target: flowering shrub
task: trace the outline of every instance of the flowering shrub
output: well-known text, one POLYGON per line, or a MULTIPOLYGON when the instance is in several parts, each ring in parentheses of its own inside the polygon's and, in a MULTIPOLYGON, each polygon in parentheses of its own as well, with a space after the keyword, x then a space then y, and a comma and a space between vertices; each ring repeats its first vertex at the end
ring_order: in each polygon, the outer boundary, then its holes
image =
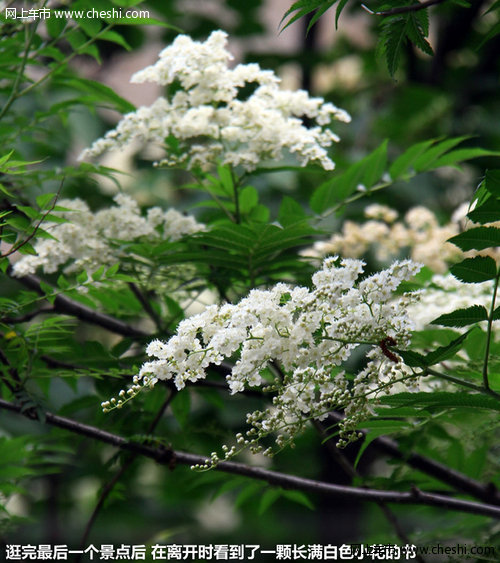
MULTIPOLYGON (((139 381, 146 387, 153 387, 158 380, 173 380, 177 390, 206 377, 206 369, 212 364, 218 365, 238 353, 238 358, 226 379, 232 394, 257 387, 273 394, 272 407, 245 415, 252 427, 244 438, 240 433, 237 444, 252 446, 253 451, 260 451, 259 440, 271 433, 277 433, 276 443, 281 447, 291 442, 309 420, 324 418, 332 408, 344 408, 347 416, 343 428, 353 428, 370 415, 370 404, 380 393, 389 393, 394 383, 407 379, 401 360, 384 346, 386 342, 406 348, 409 342, 412 323, 407 314, 408 296, 395 297, 394 293, 401 281, 410 279, 419 270, 419 266, 408 261, 397 263, 387 270, 368 277, 356 284, 356 280, 363 271, 363 262, 345 259, 337 266, 331 257, 313 277, 313 290, 279 284, 269 290, 252 290, 248 296, 237 304, 213 305, 201 313, 181 322, 175 335, 166 343, 156 340, 148 345, 147 354, 158 359, 144 364, 131 389, 121 392, 120 397, 103 403, 104 410, 124 405, 123 397, 130 398, 140 391, 139 381), (367 366, 351 380, 341 367, 360 345, 369 345, 367 366)), ((226 458, 235 453, 235 448, 226 452, 226 458)), ((217 459, 214 453, 210 463, 214 464, 217 459)))
MULTIPOLYGON (((99 516, 107 519, 101 529, 119 539, 101 538, 102 546, 122 541, 122 513, 137 514, 135 536, 149 546, 161 532, 191 545, 207 538, 193 530, 197 510, 222 474, 221 497, 251 533, 273 528, 284 512, 278 504, 272 518, 263 514, 278 498, 312 507, 316 493, 334 498, 335 518, 348 518, 348 510, 337 509, 337 497, 375 502, 406 544, 405 526, 417 540, 427 520, 441 533, 442 510, 455 527, 452 537, 495 538, 496 531, 488 519, 500 516, 499 465, 494 449, 500 408, 499 269, 500 172, 493 167, 499 152, 473 147, 467 137, 443 138, 439 127, 423 142, 419 112, 409 122, 390 112, 391 126, 404 128, 404 142, 389 132, 390 142, 375 139, 381 122, 356 115, 354 146, 342 129, 350 116, 325 99, 282 89, 277 75, 254 64, 232 65, 225 32, 215 31, 203 42, 181 34, 161 52, 157 62, 132 76, 133 83, 154 82, 166 91, 152 106, 135 108, 108 87, 78 75, 72 59, 81 53, 98 59, 102 40, 128 45, 119 19, 23 21, 1 16, 7 25, 1 44, 0 145, 14 149, 0 155, 0 377, 2 413, 31 419, 24 425, 3 417, 0 441, 0 509, 0 529, 3 539, 9 496, 33 516, 21 532, 22 541, 42 536, 58 518, 68 517, 68 544, 85 545, 99 516), (420 206, 403 215, 377 202, 378 192, 391 188, 400 209, 415 198, 407 181, 418 175, 428 191, 436 169, 478 157, 488 158, 490 165, 467 208, 443 225, 434 211, 420 206), (164 150, 155 170, 140 161, 130 176, 141 196, 119 194, 111 201, 88 180, 111 170, 88 162, 67 165, 81 149, 81 139, 95 134, 95 107, 105 105, 124 115, 115 128, 82 153, 82 161, 125 148, 153 144, 164 150), (193 215, 159 207, 142 209, 138 202, 148 200, 153 176, 170 189, 193 215), (332 232, 329 216, 367 198, 364 224, 344 221, 341 232, 332 232), (421 511, 399 524, 389 504, 419 504, 421 511), (182 465, 214 471, 203 477, 196 471, 162 473, 182 465), (50 519, 31 531, 46 502, 50 519), (90 108, 81 125, 74 109, 90 108), (92 514, 88 516, 88 498, 99 496, 92 514), (87 523, 70 511, 78 504, 87 523), (367 140, 363 123, 375 124, 367 140), (345 142, 332 151, 338 132, 345 142), (70 529, 85 530, 78 539, 70 529)), ((425 38, 425 7, 417 4, 389 13, 384 30, 418 29, 417 38, 425 38)), ((363 81, 363 95, 335 94, 362 115, 370 90, 363 81)), ((296 521, 316 533, 317 515, 330 517, 320 501, 311 525, 301 506, 296 521)), ((396 55, 402 43, 391 34, 383 49, 396 55)), ((389 545, 395 538, 376 524, 376 535, 389 545)), ((297 1, 287 14, 307 12, 310 7, 297 1)), ((248 17, 253 4, 230 3, 248 17)), ((135 6, 138 2, 113 0, 113 4, 135 6)), ((430 114, 444 104, 430 104, 430 114)), ((154 3, 160 13, 167 3, 154 3)))
POLYGON ((328 171, 335 166, 325 149, 340 139, 326 126, 334 119, 349 121, 351 117, 346 112, 319 98, 312 98, 304 91, 291 92, 279 89, 279 80, 272 71, 263 71, 257 64, 239 65, 232 69, 227 67, 232 56, 226 49, 227 33, 215 30, 205 43, 199 43, 184 35, 179 36, 172 45, 162 51, 156 64, 132 75, 131 83, 153 82, 163 85, 175 85, 179 88, 168 98, 161 97, 150 107, 142 107, 124 117, 115 130, 109 132, 83 153, 82 159, 97 156, 108 150, 122 147, 135 139, 162 145, 167 139, 167 156, 158 164, 169 166, 185 166, 189 169, 210 170, 218 162, 252 172, 263 160, 281 160, 285 149, 294 154, 302 165, 315 160, 328 171), (239 97, 243 87, 255 84, 255 91, 243 99, 239 97), (305 127, 300 119, 304 116, 318 124, 313 127, 305 127))
POLYGON ((104 266, 108 267, 119 262, 123 257, 118 241, 133 241, 137 239, 144 239, 150 242, 165 240, 175 241, 186 235, 202 231, 205 227, 192 217, 183 215, 174 209, 164 212, 160 207, 153 207, 148 210, 147 217, 142 216, 137 202, 129 196, 119 193, 114 199, 117 205, 92 213, 85 202, 79 199, 71 200, 60 200, 59 205, 67 211, 54 212, 54 224, 44 226, 46 231, 52 238, 39 239, 34 246, 36 254, 23 257, 14 264, 13 269, 14 275, 21 276, 35 272, 40 267, 46 273, 54 273, 63 265, 65 273, 85 271, 92 273, 104 266))

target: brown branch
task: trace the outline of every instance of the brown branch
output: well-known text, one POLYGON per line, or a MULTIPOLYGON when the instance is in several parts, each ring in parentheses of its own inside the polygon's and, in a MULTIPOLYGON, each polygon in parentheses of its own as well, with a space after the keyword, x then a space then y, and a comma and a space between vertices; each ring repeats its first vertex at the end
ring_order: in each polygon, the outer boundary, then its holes
MULTIPOLYGON (((63 295, 60 294, 55 296, 53 305, 55 311, 61 313, 73 316, 85 322, 99 326, 117 334, 128 337, 137 338, 143 338, 149 336, 146 332, 131 326, 122 321, 103 313, 98 312, 63 295)), ((37 275, 30 274, 20 277, 13 276, 11 266, 9 266, 6 273, 13 279, 18 281, 30 289, 45 297, 45 293, 41 287, 41 280, 37 275)))
MULTIPOLYGON (((235 462, 223 461, 216 466, 214 470, 232 474, 239 475, 267 482, 271 485, 288 489, 305 491, 335 498, 340 497, 364 501, 416 505, 426 505, 451 510, 482 515, 500 519, 500 507, 489 504, 453 498, 443 495, 425 492, 415 488, 408 492, 386 491, 333 484, 306 478, 295 476, 235 462)), ((158 463, 172 467, 174 463, 192 466, 206 463, 206 457, 159 447, 154 447, 133 441, 89 425, 67 418, 46 412, 44 418, 47 424, 68 430, 76 434, 88 437, 152 459, 158 463)), ((0 408, 24 415, 33 420, 39 421, 37 413, 32 409, 21 413, 21 406, 0 399, 0 408)))
MULTIPOLYGON (((323 445, 325 445, 333 461, 341 466, 345 473, 352 479, 357 478, 364 482, 364 478, 354 466, 336 446, 331 438, 328 434, 322 422, 318 421, 313 421, 313 425, 323 440, 323 445)), ((393 511, 383 502, 377 502, 378 505, 387 521, 392 527, 396 535, 403 545, 409 545, 413 543, 407 535, 393 511)), ((417 553, 416 560, 419 563, 426 563, 422 556, 417 553)))
MULTIPOLYGON (((493 483, 485 484, 479 482, 453 469, 425 456, 415 453, 408 453, 407 455, 400 450, 396 441, 386 437, 378 437, 371 442, 370 446, 392 457, 400 460, 412 467, 436 478, 462 492, 470 495, 489 504, 500 505, 500 494, 493 483)), ((339 422, 343 419, 343 415, 333 412, 329 414, 329 419, 339 422)))
MULTIPOLYGON (((123 463, 121 467, 109 482, 103 487, 97 503, 88 521, 80 543, 82 550, 87 545, 87 541, 93 526, 106 500, 109 496, 116 485, 128 469, 138 457, 138 453, 132 453, 123 463)), ((175 391, 171 391, 164 402, 147 430, 147 435, 152 435, 163 415, 177 392, 175 391)))
MULTIPOLYGON (((500 494, 493 483, 483 484, 451 468, 420 454, 412 453, 406 454, 401 451, 396 441, 390 439, 385 437, 378 437, 371 442, 370 446, 384 453, 389 456, 400 460, 412 467, 443 482, 457 490, 472 496, 482 501, 500 506, 500 494)), ((341 421, 345 417, 341 414, 333 411, 329 414, 330 426, 341 421)), ((218 372, 222 375, 227 374, 227 367, 218 366, 218 372)), ((213 385, 220 389, 228 387, 226 383, 219 383, 213 382, 213 385)), ((250 392, 255 396, 263 393, 257 390, 244 390, 245 394, 250 392)), ((271 366, 279 373, 281 372, 280 367, 275 364, 271 366)))
POLYGON ((365 4, 361 4, 361 7, 371 15, 374 15, 383 17, 413 12, 419 11, 427 8, 433 5, 436 5, 444 2, 446 0, 426 0, 426 1, 413 4, 407 6, 403 6, 399 7, 389 10, 376 12, 367 7, 365 4))
POLYGON ((128 284, 135 296, 141 304, 144 310, 148 315, 154 323, 158 331, 162 331, 162 322, 159 316, 154 310, 147 298, 143 294, 135 283, 129 282, 128 284))

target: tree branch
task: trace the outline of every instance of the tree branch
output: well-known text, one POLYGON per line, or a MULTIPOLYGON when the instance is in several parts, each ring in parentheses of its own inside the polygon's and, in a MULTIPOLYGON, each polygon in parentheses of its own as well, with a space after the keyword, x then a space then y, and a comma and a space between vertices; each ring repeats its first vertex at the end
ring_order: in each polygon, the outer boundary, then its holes
MULTIPOLYGON (((121 467, 113 477, 103 488, 97 503, 87 524, 80 543, 81 548, 84 549, 85 547, 92 528, 106 500, 109 496, 113 489, 128 469, 138 457, 138 453, 132 453, 127 458, 121 467)), ((155 417, 149 426, 147 433, 148 435, 152 435, 163 415, 174 397, 177 393, 176 389, 175 391, 170 391, 166 399, 158 411, 155 417)))
POLYGON ((428 0, 424 2, 420 2, 406 6, 399 7, 389 10, 376 12, 367 7, 365 4, 361 4, 361 7, 370 14, 383 17, 418 11, 425 9, 433 5, 436 5, 444 2, 446 0, 428 0))
MULTIPOLYGON (((500 493, 493 483, 483 484, 451 468, 420 454, 412 453, 405 454, 399 448, 397 442, 385 437, 377 437, 369 445, 389 456, 402 461, 411 467, 436 478, 459 491, 463 492, 489 504, 500 505, 500 493)), ((340 422, 344 418, 342 414, 332 411, 329 415, 330 425, 340 422)), ((204 382, 222 390, 228 390, 227 383, 210 382, 202 380, 192 384, 196 385, 204 382)), ((263 394, 257 390, 245 390, 244 393, 250 393, 254 396, 263 394)), ((217 366, 221 375, 227 374, 227 368, 217 366)), ((279 366, 272 367, 279 370, 279 366)))
MULTIPOLYGON (((318 421, 313 421, 314 426, 323 440, 322 442, 326 447, 333 461, 341 466, 344 471, 352 479, 357 478, 364 482, 364 478, 358 471, 336 446, 330 438, 322 422, 318 421)), ((404 530, 393 511, 383 502, 377 502, 378 505, 387 521, 392 527, 396 535, 403 545, 410 545, 412 542, 404 530)), ((416 560, 420 563, 426 563, 421 554, 416 554, 416 560)))
MULTIPOLYGON (((462 492, 470 495, 489 504, 500 505, 500 494, 493 483, 485 484, 480 483, 453 469, 429 458, 415 453, 404 454, 399 448, 397 442, 387 437, 378 437, 372 441, 370 445, 389 456, 400 460, 412 467, 436 478, 462 492)), ((330 413, 329 419, 339 422, 344 418, 340 413, 330 413)))
MULTIPOLYGON (((123 336, 135 338, 143 338, 149 336, 146 332, 131 326, 121 321, 103 313, 98 312, 63 295, 60 294, 55 296, 53 305, 55 311, 75 317, 85 322, 100 326, 112 332, 123 336)), ((7 274, 13 279, 18 281, 30 289, 45 297, 45 293, 41 287, 41 281, 39 277, 33 274, 29 274, 19 278, 12 275, 12 268, 10 265, 7 270, 7 274)))
MULTIPOLYGON (((250 466, 241 463, 225 461, 218 464, 214 470, 265 481, 274 486, 319 494, 335 498, 342 497, 371 502, 383 502, 401 504, 424 505, 487 516, 500 519, 500 507, 488 504, 453 498, 437 494, 424 492, 414 487, 410 492, 384 491, 332 484, 250 466)), ((171 468, 176 464, 191 465, 206 463, 206 457, 172 450, 164 447, 154 447, 129 440, 118 435, 70 419, 47 412, 44 415, 45 423, 68 430, 74 433, 107 443, 126 451, 145 456, 171 468)), ((37 413, 32 409, 21 413, 21 407, 0 398, 0 408, 21 414, 31 419, 39 421, 37 413)))
POLYGON ((144 310, 148 315, 154 323, 158 331, 162 331, 163 327, 161 318, 159 316, 154 310, 150 303, 147 299, 143 294, 135 283, 129 282, 128 284, 135 296, 141 304, 144 310))

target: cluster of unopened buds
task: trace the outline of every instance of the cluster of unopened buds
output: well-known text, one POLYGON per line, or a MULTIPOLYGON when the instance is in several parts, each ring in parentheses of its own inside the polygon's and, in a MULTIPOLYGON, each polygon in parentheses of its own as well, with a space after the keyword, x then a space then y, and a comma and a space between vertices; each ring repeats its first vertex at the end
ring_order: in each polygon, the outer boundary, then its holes
POLYGON ((142 378, 142 384, 139 384, 139 376, 133 376, 133 384, 126 390, 122 389, 118 394, 118 398, 114 397, 101 403, 101 407, 104 413, 107 413, 113 410, 122 408, 125 404, 136 396, 147 387, 153 388, 155 382, 148 383, 148 378, 142 378))

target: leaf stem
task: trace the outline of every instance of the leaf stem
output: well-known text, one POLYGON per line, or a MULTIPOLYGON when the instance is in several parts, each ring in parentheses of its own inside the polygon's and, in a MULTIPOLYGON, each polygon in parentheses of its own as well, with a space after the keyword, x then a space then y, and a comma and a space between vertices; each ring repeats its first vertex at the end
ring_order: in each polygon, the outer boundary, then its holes
POLYGON ((85 43, 78 47, 65 59, 56 65, 42 77, 22 90, 16 95, 16 99, 21 97, 29 92, 47 80, 51 76, 77 56, 86 48, 91 45, 103 34, 111 29, 115 24, 108 24, 93 37, 89 38, 85 43))
MULTIPOLYGON (((495 307, 496 297, 497 292, 500 278, 500 270, 496 276, 495 281, 490 309, 488 316, 486 343, 485 354, 482 373, 483 379, 483 384, 486 391, 491 395, 491 390, 488 378, 488 366, 490 347, 491 340, 492 334, 492 326, 495 307)), ((495 393, 496 397, 500 397, 500 394, 495 393)))
POLYGON ((380 11, 374 11, 369 8, 364 4, 361 4, 361 7, 371 15, 381 16, 383 17, 418 11, 430 7, 430 6, 440 4, 446 0, 428 0, 424 2, 419 2, 405 6, 400 6, 390 10, 380 11))
POLYGON ((469 382, 453 376, 436 371, 430 368, 425 368, 424 372, 417 375, 431 375, 443 379, 447 380, 461 386, 466 387, 475 391, 483 394, 487 394, 497 399, 500 399, 500 394, 488 387, 488 388, 469 382))
POLYGON ((235 207, 235 222, 240 225, 241 221, 241 217, 239 201, 239 195, 238 191, 239 183, 236 178, 234 173, 234 169, 230 166, 230 170, 233 186, 234 199, 235 207))
POLYGON ((24 71, 26 67, 29 54, 36 32, 38 25, 40 20, 37 20, 34 24, 32 28, 31 33, 28 39, 21 64, 17 75, 10 95, 7 101, 0 112, 0 120, 2 119, 16 99, 21 95, 18 90, 21 80, 24 75, 24 71))

